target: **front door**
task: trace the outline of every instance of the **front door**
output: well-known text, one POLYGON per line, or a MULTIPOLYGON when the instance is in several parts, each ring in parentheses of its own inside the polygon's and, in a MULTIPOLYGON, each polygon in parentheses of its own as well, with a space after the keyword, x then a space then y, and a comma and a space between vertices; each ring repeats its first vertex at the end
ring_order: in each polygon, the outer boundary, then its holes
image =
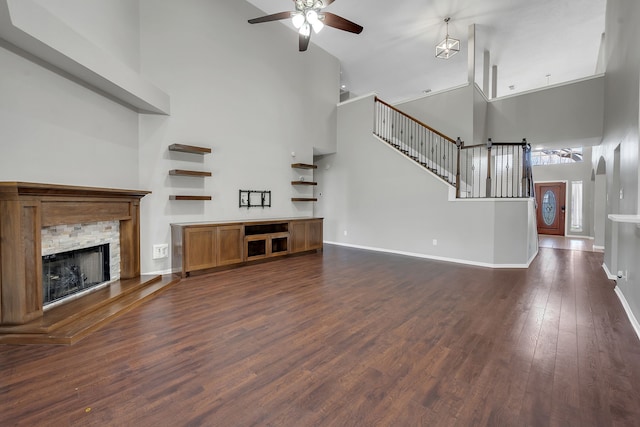
POLYGON ((562 182, 556 182, 554 183, 536 183, 535 187, 537 206, 537 224, 538 234, 553 235, 559 235, 564 236, 565 232, 565 196, 566 184, 562 182))

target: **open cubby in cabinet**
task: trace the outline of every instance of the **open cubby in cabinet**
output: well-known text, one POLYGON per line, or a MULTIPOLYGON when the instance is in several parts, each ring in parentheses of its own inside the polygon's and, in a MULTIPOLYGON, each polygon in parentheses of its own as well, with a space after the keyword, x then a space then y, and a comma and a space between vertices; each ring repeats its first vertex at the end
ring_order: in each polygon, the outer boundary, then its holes
MULTIPOLYGON (((211 148, 180 144, 171 144, 168 149, 172 152, 176 152, 200 155, 210 154, 212 152, 211 148)), ((182 169, 173 169, 169 171, 169 176, 177 176, 201 178, 211 177, 212 173, 208 171, 202 171, 182 169)), ((207 201, 212 200, 212 196, 196 195, 170 195, 168 199, 183 201, 189 200, 194 201, 207 201)))
POLYGON ((275 223, 249 225, 245 225, 245 251, 247 261, 251 260, 287 254, 289 245, 289 222, 277 222, 275 223))

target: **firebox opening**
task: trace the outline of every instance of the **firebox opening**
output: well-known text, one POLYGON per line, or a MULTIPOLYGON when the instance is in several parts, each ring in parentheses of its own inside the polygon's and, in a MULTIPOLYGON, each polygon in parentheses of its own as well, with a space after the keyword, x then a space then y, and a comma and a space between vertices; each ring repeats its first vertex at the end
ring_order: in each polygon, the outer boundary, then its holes
POLYGON ((110 266, 109 243, 101 245, 43 256, 43 304, 46 305, 78 293, 98 286, 110 280, 110 266))

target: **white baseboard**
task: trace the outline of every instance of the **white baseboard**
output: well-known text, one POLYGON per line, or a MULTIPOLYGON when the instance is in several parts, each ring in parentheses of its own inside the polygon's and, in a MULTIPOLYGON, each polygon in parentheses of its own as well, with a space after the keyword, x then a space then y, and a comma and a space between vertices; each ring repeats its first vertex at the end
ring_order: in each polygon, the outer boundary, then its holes
POLYGON ((526 264, 495 264, 458 259, 453 258, 429 255, 417 253, 380 248, 329 241, 324 241, 323 243, 328 244, 359 249, 407 256, 426 259, 456 263, 474 266, 498 269, 507 268, 521 268, 525 269, 528 268, 538 252, 536 252, 526 264))
POLYGON ((141 273, 141 275, 168 275, 173 273, 174 272, 170 269, 168 269, 166 270, 159 271, 147 272, 141 273))
POLYGON ((570 238, 576 238, 590 240, 594 240, 594 237, 591 236, 579 235, 566 234, 565 237, 570 238))
POLYGON ((640 324, 632 311, 630 306, 627 301, 621 289, 617 285, 614 290, 620 301, 625 311, 639 340, 640 338, 640 324))
POLYGON ((604 264, 603 262, 602 267, 605 272, 607 276, 610 280, 617 280, 617 276, 612 274, 605 263, 604 264))

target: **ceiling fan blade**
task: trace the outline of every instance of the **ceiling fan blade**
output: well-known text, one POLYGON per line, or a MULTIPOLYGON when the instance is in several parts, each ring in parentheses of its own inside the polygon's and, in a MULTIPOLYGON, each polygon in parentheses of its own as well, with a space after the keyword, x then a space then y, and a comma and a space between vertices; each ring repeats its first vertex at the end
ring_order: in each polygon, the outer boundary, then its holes
POLYGON ((307 50, 310 40, 310 34, 307 36, 300 34, 299 37, 299 51, 302 52, 307 50))
POLYGON ((323 12, 324 17, 323 22, 325 25, 336 28, 342 30, 354 33, 359 34, 363 31, 363 27, 357 24, 346 19, 331 13, 327 12, 323 12))
POLYGON ((274 21, 291 18, 292 14, 292 12, 282 12, 278 13, 248 20, 249 23, 252 24, 267 22, 274 21))

